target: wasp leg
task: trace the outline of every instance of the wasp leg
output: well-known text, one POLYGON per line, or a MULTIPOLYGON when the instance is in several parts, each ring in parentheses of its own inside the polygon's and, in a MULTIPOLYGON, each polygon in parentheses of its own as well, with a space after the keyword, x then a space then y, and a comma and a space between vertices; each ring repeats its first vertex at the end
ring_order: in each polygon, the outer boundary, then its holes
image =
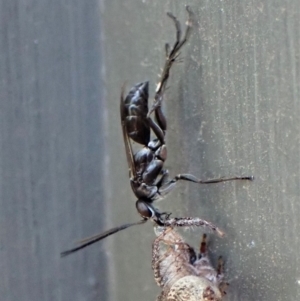
POLYGON ((220 236, 222 237, 225 233, 212 223, 197 217, 184 217, 180 218, 171 218, 164 220, 160 221, 164 226, 177 227, 188 227, 195 226, 206 227, 215 232, 220 236))
POLYGON ((173 178, 170 182, 166 184, 166 186, 170 185, 170 186, 177 182, 177 181, 182 180, 188 181, 200 184, 210 184, 224 182, 238 180, 247 180, 251 181, 255 179, 254 178, 253 176, 236 177, 226 178, 222 178, 207 180, 202 180, 197 178, 193 175, 189 174, 179 174, 173 178))
MULTIPOLYGON (((158 98, 160 94, 161 96, 165 89, 167 81, 169 77, 169 73, 172 66, 179 54, 179 51, 186 42, 188 39, 190 35, 192 27, 192 13, 189 7, 188 6, 186 7, 188 14, 188 18, 186 30, 183 40, 181 40, 181 27, 180 23, 176 17, 172 14, 171 13, 167 13, 167 14, 173 21, 175 25, 176 31, 176 40, 174 45, 172 49, 170 51, 167 43, 165 47, 167 55, 165 65, 163 69, 163 70, 160 81, 157 86, 156 91, 156 95, 155 99, 158 103, 157 105, 159 106, 162 99, 158 98)), ((151 114, 150 112, 155 110, 155 104, 156 106, 155 102, 153 106, 154 110, 151 109, 149 113, 151 114)))
POLYGON ((166 55, 166 59, 164 67, 158 84, 156 89, 156 93, 154 98, 154 102, 147 116, 148 118, 155 111, 155 117, 159 125, 164 132, 167 126, 165 117, 161 109, 161 106, 163 98, 163 94, 166 88, 167 81, 169 77, 170 70, 173 64, 179 56, 179 52, 182 47, 188 39, 190 35, 192 27, 192 13, 189 7, 185 6, 188 13, 188 18, 187 25, 184 37, 181 41, 181 27, 180 23, 176 17, 170 13, 166 13, 173 21, 175 25, 176 31, 176 40, 171 50, 168 42, 165 46, 166 55))
POLYGON ((188 13, 189 18, 188 16, 187 26, 184 38, 180 42, 181 36, 181 27, 180 23, 176 17, 170 13, 167 13, 167 14, 174 22, 176 30, 176 41, 169 55, 169 59, 171 59, 171 60, 176 58, 180 49, 185 43, 188 39, 190 35, 192 27, 192 12, 189 7, 190 6, 186 6, 186 9, 188 13))
MULTIPOLYGON (((149 115, 149 113, 146 118, 147 118, 148 123, 150 127, 153 131, 155 135, 159 140, 161 144, 161 145, 165 144, 165 128, 162 128, 163 122, 160 120, 164 120, 162 119, 166 120, 164 116, 163 112, 159 109, 161 116, 159 120, 157 119, 157 124, 149 115)), ((165 125, 166 123, 166 121, 165 121, 165 125)))
POLYGON ((152 109, 150 111, 154 108, 155 114, 155 119, 164 133, 165 134, 167 127, 167 121, 165 116, 162 110, 161 105, 163 97, 162 95, 158 95, 157 98, 160 98, 157 101, 157 105, 152 107, 152 109))
POLYGON ((159 175, 160 177, 156 184, 156 185, 158 188, 158 190, 161 190, 159 189, 165 185, 165 184, 169 182, 169 174, 168 170, 162 169, 161 174, 159 175))
POLYGON ((251 181, 255 178, 252 176, 241 177, 223 178, 207 180, 201 180, 190 174, 180 174, 176 176, 171 180, 167 181, 168 180, 167 175, 167 170, 164 176, 160 186, 158 186, 159 190, 158 191, 161 197, 163 197, 173 190, 179 180, 189 181, 194 183, 203 184, 211 184, 224 182, 238 180, 247 180, 251 181))

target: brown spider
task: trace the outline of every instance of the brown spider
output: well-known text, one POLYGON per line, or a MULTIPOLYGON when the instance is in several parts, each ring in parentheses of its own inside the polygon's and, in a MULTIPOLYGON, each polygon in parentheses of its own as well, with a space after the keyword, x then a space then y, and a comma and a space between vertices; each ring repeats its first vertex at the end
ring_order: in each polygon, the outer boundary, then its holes
POLYGON ((155 229, 157 236, 153 243, 152 252, 152 265, 155 280, 159 286, 163 289, 156 301, 219 301, 226 294, 225 289, 228 284, 223 281, 224 276, 223 271, 223 262, 222 257, 219 257, 217 270, 212 266, 209 259, 206 242, 206 234, 203 235, 198 256, 192 247, 184 241, 180 234, 172 228, 161 227, 157 226, 155 229))

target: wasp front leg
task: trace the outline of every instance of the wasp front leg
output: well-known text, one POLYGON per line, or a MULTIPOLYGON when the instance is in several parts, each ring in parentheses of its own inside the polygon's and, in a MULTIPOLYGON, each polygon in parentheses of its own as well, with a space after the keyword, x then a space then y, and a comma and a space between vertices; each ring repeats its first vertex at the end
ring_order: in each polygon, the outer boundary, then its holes
POLYGON ((160 221, 164 226, 173 227, 189 227, 193 226, 206 227, 218 234, 221 238, 224 236, 224 232, 217 227, 217 226, 212 223, 197 217, 184 217, 180 218, 171 218, 164 220, 160 221))

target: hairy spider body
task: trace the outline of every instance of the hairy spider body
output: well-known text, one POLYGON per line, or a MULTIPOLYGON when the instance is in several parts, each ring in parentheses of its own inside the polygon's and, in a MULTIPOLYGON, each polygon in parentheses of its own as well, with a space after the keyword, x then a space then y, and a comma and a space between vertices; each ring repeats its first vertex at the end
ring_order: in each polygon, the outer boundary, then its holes
POLYGON ((199 254, 197 254, 193 248, 183 240, 182 236, 172 228, 156 227, 157 238, 154 240, 152 252, 152 265, 155 280, 160 287, 162 287, 162 291, 156 301, 219 301, 225 293, 224 289, 227 284, 223 280, 224 276, 223 271, 223 263, 220 257, 217 269, 212 266, 209 259, 206 244, 206 236, 204 233, 200 246, 199 254))

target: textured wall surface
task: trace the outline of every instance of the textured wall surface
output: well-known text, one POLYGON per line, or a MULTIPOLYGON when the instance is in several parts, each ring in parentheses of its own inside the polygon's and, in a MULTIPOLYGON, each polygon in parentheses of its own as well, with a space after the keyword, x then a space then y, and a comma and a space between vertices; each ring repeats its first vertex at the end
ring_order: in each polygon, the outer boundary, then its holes
MULTIPOLYGON (((127 88, 140 81, 150 80, 151 97, 164 59, 164 42, 174 42, 175 34, 173 25, 165 13, 170 10, 184 23, 186 16, 183 1, 112 0, 102 1, 34 1, 0 0, 0 265, 1 274, 0 289, 1 301, 127 300, 155 300, 158 292, 151 269, 151 245, 154 235, 151 223, 129 229, 71 256, 61 259, 58 253, 72 246, 73 242, 111 227, 139 219, 134 206, 135 198, 130 188, 119 118, 120 87, 126 82, 127 88)), ((164 200, 157 204, 160 209, 173 212, 173 216, 199 216, 215 223, 227 233, 222 239, 210 234, 210 248, 214 259, 221 255, 225 258, 227 279, 230 283, 226 300, 239 301, 300 300, 300 222, 299 177, 300 171, 300 13, 298 0, 270 1, 188 0, 194 15, 194 31, 181 55, 182 63, 175 65, 172 71, 164 107, 168 120, 167 144, 168 154, 167 166, 171 175, 189 171, 202 179, 234 175, 255 175, 255 181, 207 185, 182 183, 164 200)), ((201 236, 201 228, 185 231, 185 237, 196 247, 201 236)))
POLYGON ((0 2, 0 137, 0 268, 1 272, 0 289, 0 299, 5 301, 66 300, 99 300, 99 292, 106 293, 106 266, 105 253, 94 248, 94 254, 80 261, 75 257, 64 260, 60 258, 60 252, 71 245, 75 240, 83 237, 103 227, 104 220, 100 218, 105 205, 103 186, 105 153, 103 146, 103 102, 101 91, 101 57, 99 5, 95 0, 84 4, 79 1, 21 1, 14 0, 0 2))

